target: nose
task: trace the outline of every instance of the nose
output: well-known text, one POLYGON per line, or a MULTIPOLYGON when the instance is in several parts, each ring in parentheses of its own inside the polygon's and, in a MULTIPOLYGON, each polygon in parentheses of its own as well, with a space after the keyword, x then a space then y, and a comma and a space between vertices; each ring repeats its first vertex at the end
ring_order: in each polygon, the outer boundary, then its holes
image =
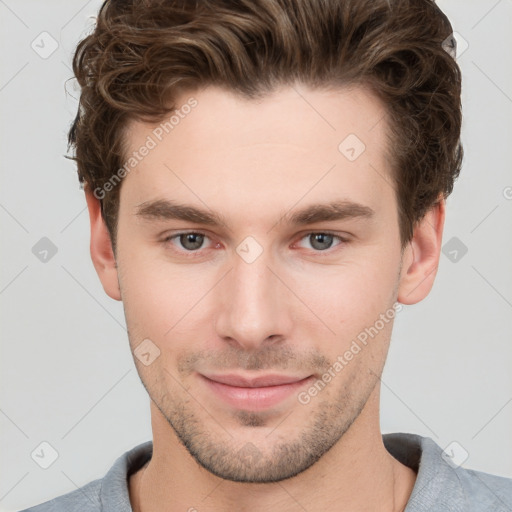
POLYGON ((221 284, 216 298, 218 306, 216 324, 217 335, 228 343, 237 345, 245 350, 250 351, 261 349, 263 345, 285 339, 289 339, 293 324, 291 308, 293 304, 290 297, 291 293, 277 276, 277 271, 266 251, 261 254, 255 261, 248 262, 235 253, 233 259, 233 267, 221 284))

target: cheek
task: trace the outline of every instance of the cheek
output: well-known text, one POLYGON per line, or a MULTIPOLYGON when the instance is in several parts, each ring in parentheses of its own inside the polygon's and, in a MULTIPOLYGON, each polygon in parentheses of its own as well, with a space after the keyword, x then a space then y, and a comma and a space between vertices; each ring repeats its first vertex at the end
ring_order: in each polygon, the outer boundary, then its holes
POLYGON ((123 303, 128 327, 133 334, 139 337, 152 337, 156 340, 164 340, 172 335, 172 327, 191 311, 202 307, 198 303, 212 285, 208 284, 211 280, 206 273, 209 270, 196 267, 189 267, 172 264, 155 258, 154 254, 131 251, 128 258, 119 262, 120 283, 123 303))
POLYGON ((398 262, 391 258, 383 258, 378 255, 366 254, 361 253, 361 257, 347 260, 341 265, 334 265, 322 268, 318 267, 310 272, 306 269, 294 279, 294 289, 299 297, 303 297, 304 303, 313 311, 338 335, 344 337, 371 324, 394 303, 398 273, 398 262))
POLYGON ((329 274, 319 281, 311 280, 308 285, 302 292, 307 298, 311 309, 318 313, 322 320, 334 333, 324 330, 326 335, 320 336, 316 318, 316 329, 312 330, 315 348, 333 362, 338 360, 343 369, 338 375, 344 374, 344 378, 336 379, 337 383, 334 388, 345 385, 345 380, 355 372, 361 372, 361 379, 371 378, 371 372, 379 374, 388 349, 393 320, 396 313, 393 307, 397 268, 389 263, 385 265, 383 261, 374 261, 363 264, 361 259, 357 264, 353 262, 345 267, 334 268, 329 274), (383 321, 381 315, 386 315, 383 321))

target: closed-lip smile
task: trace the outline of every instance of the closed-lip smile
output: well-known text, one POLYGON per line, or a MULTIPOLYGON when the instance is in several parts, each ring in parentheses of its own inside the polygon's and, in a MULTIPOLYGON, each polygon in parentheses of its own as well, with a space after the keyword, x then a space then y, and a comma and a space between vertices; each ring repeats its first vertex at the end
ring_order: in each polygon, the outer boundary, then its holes
POLYGON ((259 376, 252 378, 243 377, 239 375, 233 374, 213 375, 215 374, 207 375, 203 374, 203 376, 213 381, 231 386, 251 388, 261 387, 276 386, 298 382, 310 377, 310 375, 306 376, 289 376, 277 374, 268 374, 259 376))
POLYGON ((313 375, 305 376, 274 374, 267 374, 250 377, 234 374, 198 374, 202 382, 206 385, 208 392, 232 408, 256 411, 268 409, 282 402, 315 378, 313 375))

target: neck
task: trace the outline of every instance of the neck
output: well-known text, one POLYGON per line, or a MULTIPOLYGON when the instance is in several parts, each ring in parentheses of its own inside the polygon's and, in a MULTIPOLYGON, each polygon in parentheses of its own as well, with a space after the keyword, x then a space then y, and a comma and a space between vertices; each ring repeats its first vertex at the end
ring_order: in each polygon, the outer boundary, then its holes
POLYGON ((290 512, 302 508, 310 512, 332 510, 400 512, 404 510, 415 483, 416 473, 392 457, 384 446, 378 420, 378 394, 370 398, 362 412, 338 442, 311 467, 294 477, 274 483, 241 483, 222 479, 210 473, 197 463, 178 439, 166 420, 151 401, 153 436, 153 455, 148 465, 131 476, 129 484, 130 498, 134 512, 175 512, 180 511, 219 512, 227 510, 235 510, 257 512, 271 511, 290 512))

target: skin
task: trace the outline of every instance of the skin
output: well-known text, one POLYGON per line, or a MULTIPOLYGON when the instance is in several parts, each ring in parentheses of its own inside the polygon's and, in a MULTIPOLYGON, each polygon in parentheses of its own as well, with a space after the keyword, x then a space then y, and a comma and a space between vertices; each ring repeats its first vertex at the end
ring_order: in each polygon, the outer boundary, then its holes
MULTIPOLYGON (((149 366, 133 358, 150 399, 154 452, 149 465, 129 478, 130 497, 134 511, 313 511, 403 511, 414 485, 416 473, 393 458, 384 447, 379 421, 380 379, 391 339, 392 319, 307 405, 299 402, 296 391, 275 406, 259 411, 228 405, 206 386, 199 373, 236 373, 245 377, 271 373, 320 378, 337 357, 344 354, 357 336, 397 303, 414 304, 426 297, 434 283, 440 252, 446 204, 441 199, 415 227, 413 239, 401 250, 396 199, 386 149, 387 124, 382 103, 364 88, 315 91, 300 85, 282 88, 258 101, 246 101, 213 86, 182 95, 175 104, 183 105, 192 95, 199 103, 125 178, 121 187, 116 256, 94 195, 86 188, 91 227, 91 257, 107 295, 123 302, 132 351, 147 337, 161 352, 149 366), (374 216, 325 221, 303 226, 277 223, 282 216, 314 203, 325 203, 332 200, 352 201, 373 209, 374 216), (213 226, 173 219, 143 218, 135 213, 141 205, 157 199, 169 199, 222 214, 226 224, 213 226), (352 132, 366 144, 366 150, 352 163, 338 149, 339 143, 352 132), (262 253, 250 264, 235 249, 249 235, 261 245, 262 253), (191 259, 186 238, 163 239, 186 229, 207 235, 191 259), (328 239, 319 245, 311 233, 332 232, 346 240, 328 239), (244 458, 250 448, 252 459, 244 458)), ((134 121, 127 135, 130 149, 138 149, 156 126, 134 121)))

